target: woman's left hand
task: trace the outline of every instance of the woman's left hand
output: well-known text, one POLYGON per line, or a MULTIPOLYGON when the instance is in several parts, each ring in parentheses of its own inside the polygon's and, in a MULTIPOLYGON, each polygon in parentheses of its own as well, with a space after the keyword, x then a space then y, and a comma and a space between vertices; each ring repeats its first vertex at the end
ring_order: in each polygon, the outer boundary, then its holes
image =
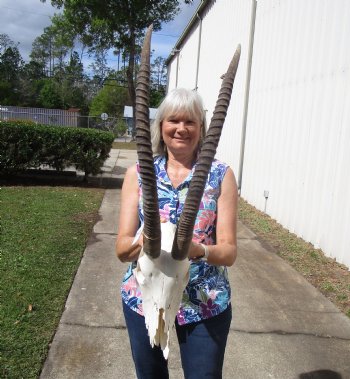
POLYGON ((196 243, 192 241, 190 246, 188 258, 193 260, 195 261, 201 259, 204 255, 204 247, 200 244, 196 243))

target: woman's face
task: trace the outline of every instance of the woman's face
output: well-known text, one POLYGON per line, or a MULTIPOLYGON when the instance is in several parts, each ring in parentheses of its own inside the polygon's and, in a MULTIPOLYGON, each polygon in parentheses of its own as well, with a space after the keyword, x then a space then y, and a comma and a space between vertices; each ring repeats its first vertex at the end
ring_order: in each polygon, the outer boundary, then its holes
POLYGON ((173 115, 171 114, 165 117, 161 124, 162 137, 168 149, 168 151, 174 154, 180 154, 187 153, 193 155, 196 153, 201 134, 201 123, 199 119, 190 116, 186 113, 182 112, 173 115))

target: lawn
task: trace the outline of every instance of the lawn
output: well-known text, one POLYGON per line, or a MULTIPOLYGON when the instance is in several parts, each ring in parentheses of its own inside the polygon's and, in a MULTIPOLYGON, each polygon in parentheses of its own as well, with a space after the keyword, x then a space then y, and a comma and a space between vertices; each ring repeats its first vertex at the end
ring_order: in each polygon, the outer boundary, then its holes
POLYGON ((113 147, 115 149, 135 150, 137 149, 136 142, 134 141, 130 142, 113 142, 112 148, 113 147))
POLYGON ((52 338, 64 308, 64 304, 93 226, 97 219, 98 210, 105 192, 100 189, 67 187, 11 187, 3 186, 0 190, 0 378, 37 378, 48 351, 49 344, 52 338))
POLYGON ((347 267, 338 263, 333 259, 325 256, 321 249, 316 249, 310 244, 293 234, 289 232, 274 220, 267 215, 247 203, 244 199, 240 198, 239 203, 239 219, 271 246, 274 251, 300 273, 346 315, 350 318, 350 272, 347 267))

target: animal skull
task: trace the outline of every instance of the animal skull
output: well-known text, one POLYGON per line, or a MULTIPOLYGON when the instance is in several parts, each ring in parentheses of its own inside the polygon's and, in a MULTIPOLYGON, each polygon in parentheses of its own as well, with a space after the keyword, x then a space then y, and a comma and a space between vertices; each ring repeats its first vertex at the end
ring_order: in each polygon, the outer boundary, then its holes
POLYGON ((160 346, 163 351, 163 355, 167 359, 169 351, 169 334, 177 314, 183 293, 189 279, 189 260, 187 259, 180 261, 175 260, 171 255, 172 244, 175 236, 176 226, 169 222, 161 223, 161 250, 160 254, 157 258, 153 258, 142 250, 138 261, 137 266, 134 270, 134 275, 141 289, 144 316, 152 347, 156 345, 160 346))

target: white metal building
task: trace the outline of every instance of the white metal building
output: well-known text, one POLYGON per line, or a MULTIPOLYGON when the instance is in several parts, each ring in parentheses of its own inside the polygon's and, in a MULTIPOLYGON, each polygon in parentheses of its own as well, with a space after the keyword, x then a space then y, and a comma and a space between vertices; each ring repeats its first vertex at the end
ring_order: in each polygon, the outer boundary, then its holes
POLYGON ((175 45, 172 54, 167 60, 169 76, 168 88, 183 87, 198 89, 208 110, 208 121, 211 116, 221 83, 220 77, 225 71, 237 45, 241 43, 242 53, 229 111, 216 157, 229 163, 234 170, 239 183, 241 196, 251 204, 270 215, 290 231, 323 250, 325 254, 350 267, 350 159, 350 1, 343 0, 204 0, 175 45))

